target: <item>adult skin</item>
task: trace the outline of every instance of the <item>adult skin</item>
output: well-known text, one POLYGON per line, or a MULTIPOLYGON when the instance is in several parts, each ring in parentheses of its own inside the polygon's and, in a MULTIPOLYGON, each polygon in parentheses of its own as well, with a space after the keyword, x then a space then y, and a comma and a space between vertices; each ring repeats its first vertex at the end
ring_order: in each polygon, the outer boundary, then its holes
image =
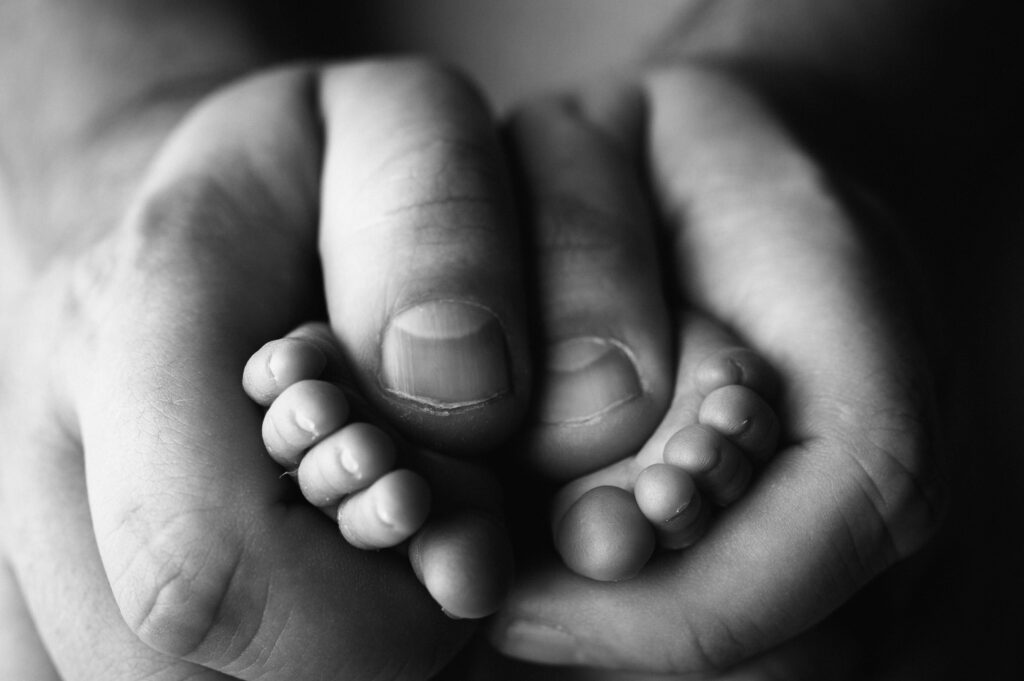
MULTIPOLYGON (((670 51, 736 75, 798 133, 805 148, 885 201, 901 226, 880 241, 900 242, 918 257, 930 295, 919 299, 913 312, 932 316, 925 343, 939 374, 942 434, 934 443, 957 455, 954 521, 938 547, 942 565, 929 572, 908 564, 869 600, 842 611, 827 624, 868 635, 858 656, 813 661, 819 641, 786 645, 759 670, 737 670, 736 678, 821 678, 830 671, 840 678, 956 678, 985 669, 995 677, 1016 669, 1008 616, 1022 596, 1015 579, 1023 556, 1005 537, 1019 535, 1019 430, 1014 419, 994 419, 993 414, 1019 413, 1021 402, 1015 389, 1020 364, 1012 339, 1019 338, 1018 303, 1009 301, 1019 290, 1019 174, 1013 168, 1022 156, 1015 123, 1020 112, 1001 84, 1019 72, 1019 50, 1005 28, 1019 25, 1020 10, 990 2, 966 8, 955 3, 900 4, 868 3, 773 3, 781 12, 748 12, 753 3, 711 2, 705 15, 670 51), (984 237, 964 242, 964 224, 984 225, 984 237), (980 264, 984 262, 985 276, 950 277, 980 264), (967 631, 955 623, 966 621, 983 623, 967 631), (880 37, 889 31, 900 39, 890 43, 880 37)), ((590 586, 554 571, 539 574, 536 589, 526 587, 521 601, 541 630, 530 643, 499 631, 498 641, 526 658, 567 659, 593 649, 603 662, 637 642, 633 632, 649 630, 619 613, 660 607, 631 599, 630 586, 605 589, 606 611, 590 586), (620 617, 629 623, 606 634, 596 622, 615 622, 620 617), (550 594, 568 593, 571 584, 578 589, 575 599, 551 602, 550 594), (587 642, 565 645, 577 632, 587 642)), ((652 658, 681 649, 668 628, 660 644, 644 649, 652 658)), ((704 587, 694 583, 692 598, 699 602, 704 587)))
MULTIPOLYGON (((610 650, 610 656, 602 659, 589 656, 585 649, 571 651, 572 659, 619 665, 650 664, 652 658, 660 669, 691 669, 698 670, 709 665, 711 668, 737 660, 762 648, 783 640, 825 614, 848 594, 890 561, 909 551, 927 535, 931 523, 929 519, 916 520, 901 532, 899 545, 894 554, 884 551, 865 562, 869 564, 855 567, 853 574, 839 579, 837 589, 826 600, 814 603, 808 610, 796 610, 791 618, 786 618, 776 630, 763 635, 751 636, 749 633, 740 638, 735 648, 722 651, 722 640, 709 642, 695 640, 702 628, 699 618, 682 623, 682 628, 674 631, 666 631, 664 636, 647 643, 631 640, 629 636, 621 637, 625 644, 620 648, 610 650), (679 631, 692 632, 695 638, 680 645, 678 637, 679 631)), ((49 486, 54 480, 67 483, 60 498, 60 510, 51 505, 19 508, 14 516, 21 519, 21 522, 34 524, 18 527, 16 522, 12 531, 17 531, 19 561, 23 560, 22 556, 32 555, 31 562, 38 564, 53 556, 54 549, 52 529, 45 529, 53 524, 42 519, 67 516, 68 504, 77 503, 74 507, 79 512, 71 514, 76 518, 84 518, 84 489, 82 485, 81 470, 74 463, 80 461, 80 455, 76 456, 76 443, 73 440, 63 443, 63 448, 51 442, 45 442, 41 445, 33 441, 23 441, 25 449, 49 453, 48 457, 40 454, 39 461, 49 461, 49 468, 35 472, 35 477, 43 477, 49 486), (40 552, 33 555, 29 549, 22 553, 22 543, 33 546, 40 552)), ((520 620, 532 618, 529 610, 539 597, 538 594, 554 594, 555 598, 544 606, 545 611, 533 621, 542 620, 556 632, 574 632, 575 619, 586 612, 580 609, 582 605, 593 608, 595 603, 600 607, 591 610, 592 620, 583 624, 594 631, 601 624, 615 620, 619 612, 629 612, 622 609, 623 599, 633 587, 628 586, 613 593, 611 591, 603 595, 594 592, 591 586, 564 582, 558 574, 551 578, 552 581, 542 581, 548 578, 528 583, 520 593, 512 614, 520 620), (610 619, 603 616, 601 609, 608 607, 614 611, 610 619)), ((99 664, 112 664, 112 660, 119 659, 118 646, 133 645, 132 664, 152 665, 152 668, 178 670, 169 672, 169 679, 175 674, 185 676, 199 671, 186 663, 181 663, 172 659, 147 652, 145 649, 139 649, 137 641, 122 627, 123 635, 120 639, 113 637, 108 655, 97 654, 90 642, 91 635, 98 630, 113 626, 115 629, 120 621, 109 595, 99 604, 89 604, 93 612, 102 614, 91 618, 96 627, 84 627, 78 637, 65 638, 61 647, 67 656, 62 664, 67 669, 77 669, 71 661, 77 656, 85 656, 87 651, 92 657, 101 661, 99 664), (76 639, 79 642, 79 649, 74 651, 76 639)), ((67 562, 67 551, 72 551, 84 565, 91 565, 87 579, 98 585, 106 582, 100 565, 95 556, 95 546, 91 546, 90 529, 87 524, 64 525, 63 530, 69 536, 65 538, 67 545, 61 546, 61 561, 67 562)), ((764 329, 747 331, 773 358, 779 361, 785 372, 794 372, 798 377, 794 380, 800 385, 800 373, 802 369, 798 360, 791 355, 799 349, 808 349, 800 344, 807 341, 794 338, 780 332, 778 336, 764 329)), ((745 544, 741 518, 734 516, 727 526, 726 532, 734 532, 732 537, 713 541, 705 554, 708 565, 714 564, 714 554, 727 551, 730 544, 738 546, 745 544)), ((249 663, 236 666, 235 659, 225 666, 228 672, 242 676, 265 676, 271 679, 275 670, 281 668, 276 665, 284 663, 274 660, 272 662, 250 660, 249 663)), ((35 294, 39 309, 32 314, 41 315, 21 323, 25 324, 25 328, 45 328, 48 332, 53 321, 44 319, 48 313, 59 314, 53 307, 57 303, 45 301, 54 294, 44 287, 35 294)), ((689 568, 680 568, 676 574, 674 569, 662 573, 656 584, 646 584, 660 589, 649 592, 644 598, 657 598, 660 592, 678 593, 680 584, 685 585, 688 579, 693 579, 684 573, 689 568)), ((756 105, 750 106, 743 101, 734 120, 739 128, 753 128, 748 139, 758 140, 761 111, 756 105)), ((318 615, 324 615, 326 620, 319 622, 312 622, 303 634, 328 635, 325 632, 338 623, 330 618, 330 614, 314 608, 303 610, 301 606, 304 600, 296 596, 296 613, 307 613, 302 616, 315 619, 318 615)), ((907 406, 912 399, 898 387, 892 394, 887 392, 890 387, 864 384, 865 398, 878 395, 878 390, 884 392, 893 405, 907 406)), ((899 458, 905 456, 910 461, 910 469, 915 475, 928 466, 920 461, 920 443, 912 440, 901 445, 899 458)), ((768 601, 748 610, 747 607, 750 603, 737 603, 738 608, 734 614, 739 618, 753 617, 756 621, 758 617, 765 617, 776 612, 772 605, 771 596, 768 601)), ((879 518, 879 524, 864 530, 863 536, 868 542, 868 551, 863 555, 872 556, 872 545, 884 535, 887 525, 895 519, 884 515, 879 518)), ((843 561, 844 556, 823 555, 810 552, 812 560, 802 567, 808 572, 825 565, 834 567, 843 561)), ((24 499, 22 496, 12 497, 14 490, 4 487, 4 503, 16 508, 29 503, 34 497, 46 498, 46 488, 33 494, 29 493, 24 499)), ((753 513, 764 508, 773 508, 777 510, 788 501, 785 497, 774 501, 766 494, 761 494, 747 506, 753 513)), ((723 574, 719 583, 718 598, 731 598, 728 588, 738 577, 742 577, 744 566, 740 566, 733 572, 723 574)), ((906 493, 901 482, 898 490, 883 495, 885 499, 895 499, 913 510, 919 510, 918 505, 925 500, 903 495, 906 493)), ((885 352, 877 353, 882 355, 883 369, 890 369, 889 363, 899 363, 900 353, 890 353, 888 332, 882 334, 881 342, 885 352)), ((54 621, 53 616, 46 615, 48 604, 37 600, 33 605, 37 613, 44 613, 36 616, 44 629, 55 625, 46 624, 54 621)), ((715 84, 709 84, 700 80, 701 76, 696 76, 697 81, 687 80, 682 86, 684 89, 695 88, 694 92, 710 88, 713 93, 722 93, 715 84)), ((728 319, 742 329, 745 315, 749 316, 752 310, 745 309, 742 306, 732 309, 728 319)), ((878 368, 870 357, 875 349, 871 338, 864 338, 866 355, 856 358, 868 360, 866 365, 857 365, 855 368, 867 366, 878 368)), ((423 621, 432 632, 451 628, 451 625, 442 625, 437 618, 423 617, 423 621)), ((717 618, 715 590, 710 590, 708 603, 704 605, 704 612, 717 618)), ((75 584, 68 584, 62 575, 51 575, 54 583, 64 583, 69 594, 83 591, 75 584)), ((923 411, 923 405, 913 405, 913 408, 907 410, 912 413, 907 423, 901 423, 901 426, 915 423, 923 411)), ((729 305, 720 300, 700 300, 716 312, 722 312, 724 317, 726 310, 714 309, 716 305, 726 308, 729 305)), ((48 419, 52 413, 52 405, 42 404, 42 414, 35 414, 40 417, 40 422, 53 423, 48 419)), ((340 603, 330 605, 331 608, 338 607, 338 612, 358 611, 358 604, 340 603)), ((797 483, 789 492, 791 500, 801 498, 807 489, 797 483)), ((769 126, 771 140, 779 144, 791 144, 784 135, 781 138, 777 134, 773 126, 769 126)), ((23 582, 30 581, 27 566, 29 559, 25 558, 20 570, 16 571, 23 582)), ((531 656, 530 645, 525 645, 522 636, 514 653, 531 656)), ((679 95, 671 90, 679 85, 677 81, 649 86, 653 88, 668 89, 670 95, 679 95)), ((845 439, 849 433, 843 433, 832 443, 840 448, 851 444, 850 440, 845 439)), ((26 584, 26 592, 40 594, 43 591, 43 584, 26 584)), ((200 662, 222 666, 225 658, 203 657, 200 662)), ((288 661, 289 647, 286 640, 274 650, 279 651, 288 661)), ((793 588, 793 584, 773 582, 770 575, 767 582, 773 588, 793 588)), ((710 275, 717 270, 712 265, 706 274, 693 275, 698 285, 702 276, 707 276, 709 281, 714 278, 710 275)), ((835 397, 836 385, 823 386, 825 396, 835 397)), ((447 645, 454 646, 459 641, 460 633, 449 634, 447 645)), ((143 149, 138 158, 146 159, 152 148, 144 143, 140 145, 143 149)), ((19 421, 17 430, 11 431, 25 433, 18 417, 9 417, 13 429, 16 421, 19 421)), ((718 632, 723 638, 732 633, 730 626, 725 626, 718 632)), ((678 131, 664 130, 665 139, 671 141, 678 131)), ((43 636, 55 640, 59 634, 54 628, 43 636)), ((791 465, 799 467, 798 457, 784 457, 791 465)), ((302 642, 311 647, 317 646, 315 636, 302 642)), ((551 661, 552 646, 546 646, 544 654, 551 661)), ((810 581, 812 591, 817 591, 823 584, 810 581)), ((23 408, 18 414, 34 415, 30 408, 23 408)), ((139 668, 124 671, 124 674, 139 675, 139 668)), ((296 666, 288 668, 289 678, 294 678, 296 666)), ((579 637, 593 641, 598 641, 585 632, 579 637)), ((862 506, 852 506, 844 509, 856 513, 862 506)), ((756 566, 745 566, 752 569, 762 570, 765 567, 760 562, 756 566)), ((815 386, 806 384, 803 388, 814 394, 815 386)), ((677 138, 681 143, 688 142, 686 133, 677 138)), ((812 412, 807 415, 807 424, 814 424, 812 412)), ((121 172, 131 174, 137 172, 139 166, 121 172)), ((821 356, 814 361, 827 362, 832 358, 821 356)), ((775 548, 785 548, 785 536, 775 548)), ((816 509, 800 509, 809 516, 816 509)), ((25 479, 5 476, 5 481, 25 479)), ((45 253, 49 249, 45 244, 38 252, 45 253)), ((49 603, 50 613, 54 612, 56 604, 49 603)), ((786 564, 787 573, 795 567, 792 564, 786 564)), ((829 426, 824 420, 818 423, 818 426, 829 426)), ((793 577, 792 573, 781 577, 784 580, 793 577)), ((50 399, 45 393, 40 397, 42 400, 50 399)), ((201 386, 192 390, 205 390, 206 386, 201 386)), ((437 645, 436 639, 431 640, 430 646, 437 645)), ((508 648, 512 647, 507 639, 504 644, 508 648)), ((641 627, 637 631, 647 631, 648 627, 641 627)), ((702 191, 698 184, 692 190, 702 191)), ((50 284, 61 289, 61 283, 50 284)), ((520 626, 517 633, 521 635, 524 631, 520 626)), ((505 631, 510 632, 514 627, 506 627, 505 631)), ((279 320, 275 325, 282 325, 284 320, 279 320)), ((258 576, 258 564, 253 569, 258 576)), ((318 578, 325 578, 322 572, 317 575, 318 578)), ((815 433, 811 427, 808 437, 815 433)), ((426 663, 419 668, 424 669, 430 664, 426 663)), ((855 480, 858 485, 865 479, 855 480)), ((78 269, 73 266, 68 268, 71 271, 78 269)), ((815 206, 820 198, 815 196, 815 206)), ((301 254, 295 255, 301 262, 301 254)), ((858 305, 866 303, 858 299, 858 305)), ((806 313, 810 314, 815 310, 812 308, 806 313)), ((873 459, 875 462, 885 462, 879 459, 873 459)), ((638 581, 636 588, 644 583, 638 581)), ((182 395, 191 396, 191 391, 182 395)), ((120 659, 123 659, 123 651, 120 653, 120 659)), ((409 634, 399 631, 402 636, 409 634)), ((762 309, 770 309, 770 304, 762 309)), ((670 616, 667 621, 675 621, 670 616)), ((686 131, 693 135, 694 130, 686 131)), ((291 642, 298 645, 297 639, 291 642)), ((694 282, 686 284, 693 287, 694 282)), ((51 186, 44 182, 42 186, 51 186)), ((58 278, 65 275, 53 275, 58 278)), ((26 241, 33 241, 31 236, 26 241)), ((793 326, 800 328, 800 323, 793 326)), ((916 513, 908 514, 915 517, 916 513)), ((31 418, 25 418, 31 423, 31 418)), ((757 178, 743 178, 743 179, 757 179, 757 178)), ((75 422, 75 418, 68 419, 75 422)), ((330 660, 323 663, 330 664, 330 660)), ((764 311, 759 309, 758 314, 764 311)), ((151 142, 153 138, 147 138, 151 142)), ((10 485, 16 487, 16 483, 10 485)))
MULTIPOLYGON (((426 234, 431 243, 460 264, 437 273, 420 267, 406 286, 397 276, 390 310, 427 297, 464 293, 503 318, 513 387, 478 411, 447 416, 459 440, 440 445, 484 450, 516 424, 526 398, 521 306, 507 291, 522 290, 509 228, 501 181, 496 149, 495 125, 471 88, 447 71, 413 62, 283 70, 237 86, 196 107, 210 90, 281 57, 265 38, 289 31, 252 22, 252 3, 217 2, 7 3, 2 8, 5 220, 3 348, 20 358, 3 366, 3 432, 12 436, 3 458, 4 615, 4 677, 123 678, 423 678, 445 664, 474 628, 443 616, 397 552, 368 553, 347 547, 323 516, 295 502, 259 442, 259 412, 239 389, 243 361, 261 344, 317 313, 324 296, 317 263, 322 135, 353 131, 372 148, 355 170, 381 171, 387 162, 444 167, 448 182, 425 185, 409 205, 411 185, 383 185, 372 206, 385 215, 421 216, 442 226, 426 234), (418 122, 377 136, 372 127, 397 112, 418 122), (39 668, 40 652, 28 612, 55 668, 39 668), (383 119, 368 113, 368 103, 382 106, 383 119)), ((392 406, 427 438, 433 413, 403 404, 392 406)), ((407 220, 395 219, 389 237, 396 251, 417 246, 407 220)), ((373 180, 350 168, 336 190, 373 180)), ((344 241, 335 236, 323 258, 346 254, 344 241)))

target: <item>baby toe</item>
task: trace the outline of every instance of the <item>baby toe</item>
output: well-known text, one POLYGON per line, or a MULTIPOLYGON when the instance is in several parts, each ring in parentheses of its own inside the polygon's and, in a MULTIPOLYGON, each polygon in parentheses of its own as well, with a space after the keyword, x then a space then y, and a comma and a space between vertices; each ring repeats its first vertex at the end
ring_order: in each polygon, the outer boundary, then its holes
POLYGON ((268 452, 279 464, 291 470, 297 466, 304 452, 344 425, 349 413, 348 401, 340 388, 327 382, 310 380, 297 382, 285 390, 270 406, 264 418, 262 431, 264 443, 268 452))
POLYGON ((779 421, 774 411, 767 402, 751 389, 740 385, 728 385, 712 391, 704 398, 699 410, 698 423, 713 428, 737 445, 742 451, 757 461, 764 461, 774 453, 779 437, 779 421))
POLYGON ((328 436, 309 450, 298 465, 297 477, 300 489, 307 500, 317 506, 328 506, 337 502, 343 497, 367 487, 394 468, 397 453, 393 440, 379 428, 370 424, 360 422, 347 425, 328 436))
POLYGON ((413 538, 410 547, 410 560, 415 573, 435 600, 449 616, 462 619, 477 619, 494 613, 500 606, 511 585, 512 575, 512 550, 504 527, 489 514, 467 510, 463 510, 436 518, 431 518, 413 538))
POLYGON ((367 488, 344 499, 338 509, 338 525, 343 536, 354 547, 366 549, 377 549, 395 546, 410 538, 425 523, 431 504, 431 491, 425 480, 417 474, 406 469, 399 469, 386 474, 367 488))
POLYGON ((731 385, 739 385, 747 387, 768 400, 776 396, 778 379, 774 371, 765 359, 750 349, 739 347, 728 347, 717 351, 701 361, 696 370, 696 378, 698 389, 702 395, 706 396, 717 389, 731 385))
POLYGON ((752 477, 752 467, 747 457, 737 446, 716 430, 708 426, 698 424, 683 428, 672 436, 665 445, 663 456, 665 463, 683 470, 695 478, 699 486, 716 505, 725 506, 737 500, 745 491, 752 477))
POLYGON ((328 359, 319 347, 305 339, 294 337, 286 337, 268 342, 252 355, 246 364, 243 374, 243 386, 249 397, 262 406, 269 406, 282 392, 295 383, 320 377, 327 366, 328 359))
POLYGON ((621 581, 635 576, 645 565, 655 549, 655 534, 632 494, 618 487, 600 486, 585 493, 568 509, 558 526, 555 537, 556 548, 567 566, 580 575, 601 581, 621 581))
POLYGON ((670 549, 684 548, 695 543, 706 530, 708 516, 694 480, 687 472, 675 466, 664 464, 653 464, 640 473, 636 481, 634 491, 637 505, 653 526, 661 546, 670 549))

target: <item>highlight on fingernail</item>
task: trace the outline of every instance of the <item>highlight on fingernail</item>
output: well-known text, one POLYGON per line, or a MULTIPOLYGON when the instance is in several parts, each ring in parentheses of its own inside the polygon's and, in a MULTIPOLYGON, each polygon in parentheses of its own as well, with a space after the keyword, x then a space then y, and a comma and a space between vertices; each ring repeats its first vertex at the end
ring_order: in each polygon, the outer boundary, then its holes
POLYGON ((380 383, 389 392, 424 405, 447 409, 479 405, 508 393, 512 389, 507 344, 503 327, 494 313, 480 305, 461 301, 439 300, 423 303, 399 312, 391 321, 384 333, 382 345, 380 383))
POLYGON ((492 638, 502 652, 513 657, 529 660, 536 663, 561 665, 587 663, 585 652, 576 637, 563 627, 549 623, 530 619, 512 619, 496 629, 492 638))
POLYGON ((635 363, 623 345, 612 339, 588 336, 573 338, 557 342, 550 347, 547 358, 547 373, 540 403, 540 420, 546 423, 557 424, 586 422, 642 395, 642 386, 635 363))

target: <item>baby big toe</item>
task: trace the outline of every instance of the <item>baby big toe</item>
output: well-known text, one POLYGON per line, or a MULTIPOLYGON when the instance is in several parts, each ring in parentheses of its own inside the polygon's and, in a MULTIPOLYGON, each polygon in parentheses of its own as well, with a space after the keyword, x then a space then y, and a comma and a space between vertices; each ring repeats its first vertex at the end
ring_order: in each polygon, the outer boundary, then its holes
POLYGON ((557 528, 555 539, 556 547, 568 567, 582 576, 601 581, 618 581, 630 578, 637 574, 647 562, 655 549, 655 536, 650 524, 639 508, 633 494, 615 486, 599 486, 585 493, 568 509, 557 528))

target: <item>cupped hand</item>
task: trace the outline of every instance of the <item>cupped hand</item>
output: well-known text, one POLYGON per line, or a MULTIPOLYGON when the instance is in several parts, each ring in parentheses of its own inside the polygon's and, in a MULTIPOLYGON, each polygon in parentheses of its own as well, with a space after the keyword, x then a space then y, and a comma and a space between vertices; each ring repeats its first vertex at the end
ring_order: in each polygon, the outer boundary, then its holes
POLYGON ((489 115, 471 89, 449 72, 414 62, 373 63, 331 67, 296 67, 258 76, 208 98, 179 125, 150 166, 124 182, 131 207, 119 225, 87 249, 53 257, 5 302, 0 419, 7 441, 2 458, 3 548, 41 637, 63 678, 424 678, 452 657, 474 628, 444 616, 398 552, 364 552, 346 545, 330 521, 300 500, 262 448, 259 410, 241 391, 242 366, 258 346, 323 311, 320 259, 329 274, 327 304, 361 375, 369 398, 415 436, 468 453, 484 453, 513 427, 525 403, 525 357, 514 230, 509 229, 501 167, 489 115), (425 376, 378 346, 392 316, 438 302, 489 314, 498 331, 485 338, 477 383, 449 385, 443 376, 425 376))
MULTIPOLYGON (((721 322, 773 364, 782 378, 783 446, 764 468, 746 496, 715 519, 707 536, 689 551, 664 553, 632 581, 599 584, 573 574, 553 560, 536 567, 522 579, 491 635, 495 645, 509 655, 538 662, 683 673, 714 673, 785 643, 823 620, 875 576, 921 547, 937 525, 941 498, 930 437, 928 383, 895 291, 825 173, 747 89, 721 73, 685 66, 664 66, 637 80, 589 88, 580 95, 527 108, 527 116, 568 119, 622 151, 619 159, 640 159, 631 172, 646 180, 662 232, 669 286, 678 303, 679 335, 677 364, 682 372, 693 335, 690 308, 721 322)), ((692 391, 680 381, 662 425, 636 455, 590 475, 573 485, 622 484, 637 468, 657 460, 683 412, 692 409, 692 391)), ((785 659, 799 660, 790 647, 785 659)))

